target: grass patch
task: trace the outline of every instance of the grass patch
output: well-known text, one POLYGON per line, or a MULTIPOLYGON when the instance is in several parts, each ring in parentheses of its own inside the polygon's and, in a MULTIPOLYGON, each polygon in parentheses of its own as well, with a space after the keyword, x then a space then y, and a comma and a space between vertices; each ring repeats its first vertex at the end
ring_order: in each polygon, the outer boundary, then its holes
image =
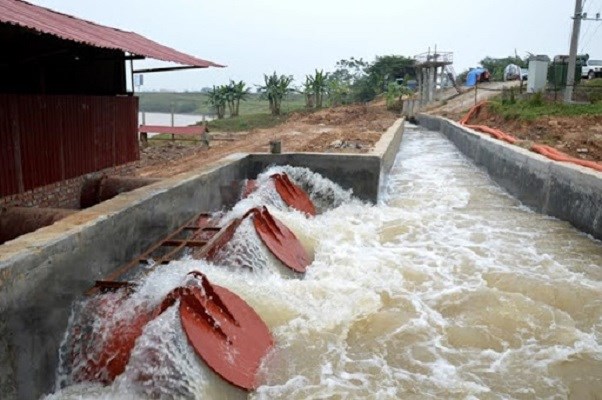
MULTIPOLYGON (((183 93, 165 92, 141 92, 136 94, 140 100, 140 111, 147 112, 170 113, 173 106, 175 113, 182 114, 188 114, 211 115, 215 113, 211 108, 207 102, 208 98, 206 94, 198 92, 187 92, 183 93)), ((247 115, 265 113, 269 113, 269 105, 267 100, 261 98, 258 94, 254 93, 249 95, 248 100, 240 102, 240 115, 247 115)), ((288 112, 304 108, 305 102, 303 95, 294 93, 287 96, 282 103, 282 112, 288 112)))
POLYGON ((549 116, 567 117, 576 116, 583 116, 598 115, 602 114, 602 102, 591 104, 568 104, 542 101, 520 100, 513 104, 505 103, 498 101, 492 101, 489 108, 491 112, 501 116, 507 120, 519 120, 532 121, 542 117, 549 116))
POLYGON ((193 137, 188 137, 183 141, 181 135, 174 135, 175 140, 172 140, 172 134, 157 134, 152 136, 154 137, 149 137, 148 144, 150 146, 160 146, 169 143, 187 146, 193 146, 197 145, 201 143, 200 139, 193 139, 193 137))
POLYGON ((241 115, 237 117, 218 120, 213 120, 208 123, 210 133, 211 132, 235 132, 246 131, 254 129, 270 128, 284 123, 288 119, 288 115, 273 116, 267 113, 259 113, 257 114, 241 115))

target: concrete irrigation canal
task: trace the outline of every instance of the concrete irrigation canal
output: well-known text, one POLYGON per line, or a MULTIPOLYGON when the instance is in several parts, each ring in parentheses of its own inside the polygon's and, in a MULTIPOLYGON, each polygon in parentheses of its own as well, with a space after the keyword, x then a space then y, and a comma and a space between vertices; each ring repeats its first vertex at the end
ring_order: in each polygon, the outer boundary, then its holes
POLYGON ((595 399, 602 391, 602 188, 602 173, 553 161, 504 144, 446 120, 421 115, 418 126, 396 122, 370 155, 267 154, 235 155, 223 160, 205 173, 191 173, 125 193, 2 246, 0 262, 0 305, 4 317, 0 326, 0 393, 2 398, 96 399, 101 398, 283 399, 342 398, 419 399, 426 398, 459 399, 552 398, 595 399))

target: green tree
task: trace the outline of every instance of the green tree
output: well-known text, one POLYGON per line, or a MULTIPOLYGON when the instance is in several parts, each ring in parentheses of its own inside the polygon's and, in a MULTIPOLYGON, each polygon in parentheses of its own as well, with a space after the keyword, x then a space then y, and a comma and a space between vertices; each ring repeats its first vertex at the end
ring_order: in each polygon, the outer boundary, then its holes
POLYGON ((407 87, 396 82, 390 82, 388 85, 386 95, 386 101, 387 109, 394 110, 399 110, 402 104, 402 99, 404 95, 408 95, 412 94, 412 90, 407 87))
POLYGON ((313 84, 311 76, 308 75, 303 85, 302 94, 304 95, 306 106, 306 108, 310 109, 313 108, 314 104, 314 99, 313 84))
POLYGON ((356 81, 352 87, 352 100, 355 102, 361 102, 363 103, 371 101, 380 93, 382 93, 381 89, 377 82, 375 82, 374 78, 370 76, 364 76, 356 81))
POLYGON ((375 90, 378 94, 386 91, 389 83, 404 79, 406 75, 411 76, 415 76, 414 60, 413 58, 397 55, 388 55, 386 56, 377 56, 374 62, 366 68, 366 72, 369 77, 372 84, 376 86, 375 90))
POLYGON ((329 97, 330 106, 333 107, 343 104, 347 104, 349 100, 350 86, 341 80, 329 76, 327 81, 328 99, 329 97))
POLYGON ((316 68, 314 76, 310 75, 306 76, 306 81, 308 81, 311 85, 314 97, 315 97, 315 108, 321 108, 323 104, 323 95, 327 92, 328 86, 328 73, 324 73, 323 70, 318 71, 316 68))
POLYGON ((208 97, 207 101, 209 104, 215 111, 218 119, 223 119, 225 115, 226 106, 229 97, 228 92, 228 87, 224 85, 220 86, 213 86, 213 89, 207 93, 208 97))
POLYGON ((236 82, 230 79, 230 83, 227 87, 227 99, 231 117, 239 116, 240 101, 244 101, 248 98, 249 90, 243 80, 236 82))
POLYGON ((367 102, 372 100, 379 94, 387 91, 389 83, 415 76, 414 62, 413 58, 397 55, 377 56, 373 63, 367 62, 362 59, 357 59, 353 58, 340 60, 336 65, 335 70, 330 76, 331 80, 335 81, 348 88, 349 92, 348 98, 352 101, 359 102, 367 102))
POLYGON ((350 87, 358 80, 366 75, 365 70, 370 64, 362 59, 363 58, 357 59, 352 56, 349 60, 345 59, 338 61, 335 66, 335 71, 330 74, 330 79, 338 81, 350 87))
POLYGON ((270 108, 272 115, 281 115, 281 104, 284 97, 292 91, 291 84, 293 81, 293 76, 280 75, 279 77, 275 71, 272 75, 264 75, 264 79, 265 85, 260 87, 259 89, 263 96, 268 99, 270 108))

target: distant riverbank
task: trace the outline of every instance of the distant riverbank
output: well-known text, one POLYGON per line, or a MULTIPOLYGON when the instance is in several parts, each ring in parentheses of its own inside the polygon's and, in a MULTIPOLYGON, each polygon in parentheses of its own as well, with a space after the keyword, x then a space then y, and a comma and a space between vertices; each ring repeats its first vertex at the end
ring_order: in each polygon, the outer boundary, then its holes
MULTIPOLYGON (((168 126, 172 125, 171 122, 172 115, 168 113, 140 112, 138 118, 139 125, 145 124, 148 125, 157 125, 168 126)), ((174 126, 184 126, 193 125, 203 120, 203 115, 185 114, 174 114, 174 126)), ((209 121, 214 118, 211 116, 204 116, 205 120, 209 121)))
MULTIPOLYGON (((174 112, 180 115, 212 115, 214 112, 208 102, 208 98, 206 94, 198 92, 179 93, 167 92, 141 92, 136 94, 139 98, 140 102, 140 111, 151 113, 164 113, 168 114, 174 112)), ((268 100, 255 93, 250 93, 245 100, 240 103, 240 115, 270 113, 268 100)), ((304 108, 305 104, 303 95, 296 93, 291 93, 284 100, 282 106, 282 111, 287 112, 304 108)))

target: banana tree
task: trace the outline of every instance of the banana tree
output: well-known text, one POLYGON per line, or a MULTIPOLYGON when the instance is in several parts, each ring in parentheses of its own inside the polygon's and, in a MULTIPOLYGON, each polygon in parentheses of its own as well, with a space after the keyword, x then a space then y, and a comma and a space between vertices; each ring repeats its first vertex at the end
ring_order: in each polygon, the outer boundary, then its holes
POLYGON ((346 83, 339 79, 333 76, 330 76, 327 81, 327 90, 329 102, 331 107, 335 107, 347 102, 350 92, 350 88, 346 83))
POLYGON ((313 108, 314 104, 313 78, 313 77, 309 75, 307 75, 306 78, 305 83, 304 83, 302 92, 305 98, 306 108, 310 109, 313 108))
POLYGON ((231 118, 232 116, 233 118, 235 111, 235 107, 234 90, 232 85, 231 83, 227 85, 222 85, 221 87, 223 91, 226 103, 231 118))
POLYGON ((283 99, 288 93, 292 91, 291 84, 293 81, 293 76, 280 75, 279 77, 275 71, 272 75, 264 75, 264 79, 265 85, 260 87, 259 89, 263 96, 268 99, 270 110, 273 115, 281 115, 281 103, 283 99))
POLYGON ((393 110, 400 107, 402 100, 403 96, 410 95, 412 94, 412 90, 405 86, 399 84, 395 82, 390 82, 388 85, 386 95, 386 103, 387 109, 393 110))
POLYGON ((226 86, 222 85, 223 86, 213 86, 213 89, 207 93, 208 97, 207 101, 210 105, 215 111, 218 119, 223 119, 225 115, 226 107, 228 96, 228 90, 226 86))
POLYGON ((315 104, 316 108, 321 108, 323 103, 323 95, 327 92, 328 86, 327 81, 328 77, 328 73, 324 73, 323 70, 318 71, 316 68, 315 73, 311 78, 313 91, 315 98, 315 104))
POLYGON ((231 116, 239 116, 239 111, 240 101, 246 101, 249 93, 249 88, 247 88, 245 82, 241 80, 242 81, 236 82, 231 79, 229 86, 229 91, 231 96, 232 102, 231 116))

